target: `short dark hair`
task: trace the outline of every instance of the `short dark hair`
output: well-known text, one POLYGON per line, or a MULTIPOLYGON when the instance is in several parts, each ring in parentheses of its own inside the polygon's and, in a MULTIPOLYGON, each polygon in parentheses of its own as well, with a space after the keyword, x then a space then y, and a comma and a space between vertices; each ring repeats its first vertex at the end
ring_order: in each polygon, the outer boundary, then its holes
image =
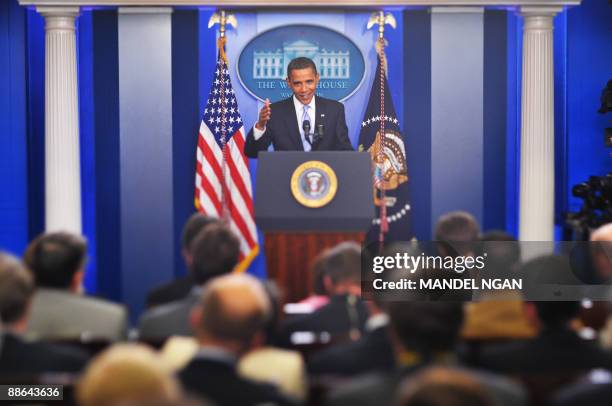
POLYGON ((521 255, 520 244, 512 235, 500 230, 494 230, 485 233, 481 236, 476 255, 487 255, 487 268, 495 272, 496 277, 511 277, 514 273, 518 271, 518 267, 521 260, 521 255))
POLYGON ((24 261, 34 274, 37 286, 64 289, 70 287, 75 273, 80 270, 85 261, 87 248, 86 240, 81 236, 67 232, 55 232, 42 235, 36 238, 28 247, 24 256, 24 261))
POLYGON ((449 247, 449 243, 453 243, 451 248, 455 249, 458 255, 464 255, 472 249, 472 243, 478 240, 480 231, 479 225, 475 218, 470 213, 463 211, 454 211, 441 216, 436 223, 435 232, 435 240, 444 244, 445 247, 449 247))
POLYGON ((0 251, 0 317, 4 323, 9 324, 19 320, 24 314, 34 291, 34 284, 32 276, 19 260, 11 255, 0 251))
POLYGON ((198 212, 192 214, 185 224, 182 231, 181 242, 181 249, 189 250, 192 242, 200 231, 206 226, 220 221, 218 218, 210 217, 198 212))
POLYGON ((226 225, 220 222, 216 224, 211 224, 206 227, 195 237, 191 248, 193 259, 191 270, 197 284, 202 284, 216 276, 231 272, 238 262, 240 251, 240 243, 238 239, 226 225))
POLYGON ((315 72, 313 73, 318 74, 317 70, 316 65, 312 59, 305 57, 297 57, 290 61, 287 68, 287 77, 290 77, 292 70, 298 70, 310 68, 315 72))
POLYGON ((334 284, 347 281, 358 283, 361 281, 361 250, 359 244, 352 242, 343 242, 323 252, 322 267, 323 276, 329 277, 334 284))
POLYGON ((388 302, 387 310, 390 318, 390 324, 397 337, 406 349, 428 354, 440 351, 448 351, 455 345, 464 319, 463 306, 461 302, 430 302, 408 301, 388 302))
POLYGON ((470 373, 457 369, 438 367, 434 367, 420 372, 415 376, 411 376, 401 384, 398 391, 400 395, 396 404, 400 406, 488 406, 495 404, 490 398, 484 387, 470 373))

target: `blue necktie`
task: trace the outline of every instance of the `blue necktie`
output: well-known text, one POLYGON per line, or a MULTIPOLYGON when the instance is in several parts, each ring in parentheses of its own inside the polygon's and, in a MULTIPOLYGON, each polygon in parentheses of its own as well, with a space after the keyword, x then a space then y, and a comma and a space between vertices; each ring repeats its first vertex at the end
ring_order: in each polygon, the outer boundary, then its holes
POLYGON ((306 138, 307 134, 304 134, 303 124, 307 119, 310 123, 312 129, 312 122, 310 122, 310 118, 308 114, 308 109, 311 107, 308 105, 304 105, 303 108, 303 112, 302 119, 300 125, 300 132, 302 137, 302 141, 304 149, 304 151, 310 151, 312 148, 310 144, 307 140, 306 138))

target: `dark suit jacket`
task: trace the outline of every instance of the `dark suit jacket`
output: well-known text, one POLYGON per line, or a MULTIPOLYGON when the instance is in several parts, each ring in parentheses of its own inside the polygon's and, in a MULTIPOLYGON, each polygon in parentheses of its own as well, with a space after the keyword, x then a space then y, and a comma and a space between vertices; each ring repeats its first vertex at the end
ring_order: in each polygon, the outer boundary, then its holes
POLYGON ((88 360, 87 355, 79 350, 68 347, 60 346, 42 342, 28 342, 17 336, 9 333, 6 333, 1 336, 0 355, 0 375, 9 376, 28 375, 45 373, 50 372, 61 372, 78 373, 84 368, 88 360))
POLYGON ((192 288, 192 291, 183 299, 155 307, 146 311, 141 317, 139 321, 139 337, 142 339, 163 339, 173 335, 192 336, 193 332, 190 323, 189 318, 191 310, 198 302, 201 296, 201 289, 192 288))
POLYGON ((180 380, 187 391, 213 401, 218 406, 242 406, 263 404, 270 405, 283 405, 290 404, 273 386, 252 382, 241 377, 237 374, 235 365, 223 361, 196 357, 178 374, 180 380))
POLYGON ((365 328, 365 323, 368 317, 368 311, 362 299, 358 299, 353 310, 348 301, 348 295, 335 295, 330 298, 330 302, 316 311, 312 313, 289 320, 284 323, 281 328, 281 344, 290 345, 290 335, 295 332, 313 332, 317 333, 326 332, 333 336, 348 334, 352 328, 357 328, 360 332, 364 332, 365 328), (356 313, 356 318, 352 319, 351 313, 354 309, 356 313))
POLYGON ((568 387, 559 392, 552 403, 555 406, 582 406, 586 405, 593 406, 608 406, 612 398, 612 383, 586 383, 582 382, 568 387))
POLYGON ((188 296, 195 284, 191 275, 189 273, 188 275, 181 277, 159 286, 149 291, 147 295, 146 302, 147 308, 149 308, 160 305, 183 299, 188 296))
POLYGON ((560 374, 561 373, 585 371, 595 368, 612 368, 612 355, 591 342, 585 341, 568 329, 557 329, 543 332, 535 339, 491 346, 483 351, 481 357, 482 366, 488 368, 507 373, 533 374, 550 373, 560 374))
POLYGON ((334 346, 319 352, 313 355, 307 364, 309 374, 317 375, 324 374, 350 376, 378 370, 383 371, 392 371, 395 367, 395 360, 387 326, 381 326, 363 336, 360 340, 339 346, 334 346))
MULTIPOLYGON (((267 150, 271 143, 276 151, 304 151, 300 133, 301 123, 297 122, 293 97, 271 104, 272 115, 266 126, 266 130, 259 140, 255 141, 252 127, 248 134, 244 149, 245 154, 251 158, 257 158, 258 152, 267 150)), ((320 123, 324 125, 324 135, 319 142, 314 144, 312 150, 327 151, 354 150, 349 140, 343 103, 315 96, 316 113, 315 122, 311 127, 314 131, 320 123)))

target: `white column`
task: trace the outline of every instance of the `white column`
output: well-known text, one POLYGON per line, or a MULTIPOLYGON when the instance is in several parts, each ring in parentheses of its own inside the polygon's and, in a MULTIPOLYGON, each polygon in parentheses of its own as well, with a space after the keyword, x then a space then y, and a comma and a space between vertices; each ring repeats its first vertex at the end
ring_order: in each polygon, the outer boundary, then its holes
POLYGON ((520 215, 519 238, 523 241, 552 241, 554 237, 554 87, 553 56, 553 16, 560 11, 561 7, 521 7, 520 12, 524 18, 523 41, 521 124, 521 150, 520 197, 520 215))
POLYGON ((37 7, 38 12, 45 17, 45 215, 47 231, 63 230, 80 233, 82 228, 81 211, 80 162, 76 56, 75 18, 79 11, 78 7, 37 7))

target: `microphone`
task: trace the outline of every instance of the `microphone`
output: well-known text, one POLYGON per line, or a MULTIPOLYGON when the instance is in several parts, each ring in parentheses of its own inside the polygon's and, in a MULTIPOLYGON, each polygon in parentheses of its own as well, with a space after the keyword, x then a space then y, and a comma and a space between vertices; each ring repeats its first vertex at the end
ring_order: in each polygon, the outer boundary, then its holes
POLYGON ((304 136, 307 142, 311 145, 312 145, 312 143, 310 135, 310 122, 307 118, 303 121, 302 128, 304 132, 304 136))

